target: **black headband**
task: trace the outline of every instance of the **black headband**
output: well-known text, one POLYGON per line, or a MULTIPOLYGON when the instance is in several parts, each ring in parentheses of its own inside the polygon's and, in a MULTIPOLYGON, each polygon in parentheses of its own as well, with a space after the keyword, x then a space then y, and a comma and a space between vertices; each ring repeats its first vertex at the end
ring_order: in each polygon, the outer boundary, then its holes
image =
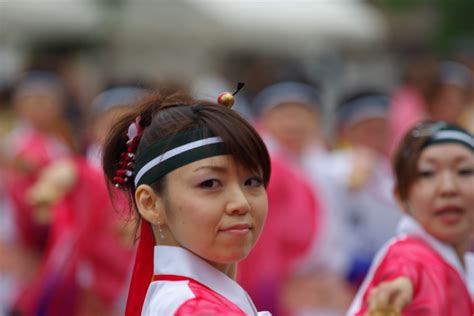
POLYGON ((136 158, 135 163, 135 171, 134 182, 136 188, 141 184, 151 184, 170 172, 180 167, 198 160, 214 156, 225 155, 229 153, 221 137, 214 136, 210 130, 202 128, 179 132, 168 139, 161 140, 153 144, 147 149, 139 154, 136 158))

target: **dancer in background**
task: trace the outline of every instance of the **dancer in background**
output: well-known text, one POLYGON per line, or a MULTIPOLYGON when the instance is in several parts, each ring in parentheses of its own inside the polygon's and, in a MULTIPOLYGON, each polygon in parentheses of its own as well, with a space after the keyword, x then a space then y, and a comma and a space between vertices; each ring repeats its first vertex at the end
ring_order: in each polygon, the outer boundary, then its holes
POLYGON ((339 189, 333 196, 336 200, 333 204, 342 208, 342 215, 346 222, 346 234, 352 238, 345 238, 346 246, 346 253, 349 262, 347 273, 348 279, 357 289, 363 280, 378 249, 390 238, 394 236, 396 231, 396 224, 402 215, 392 192, 394 181, 389 158, 387 153, 389 136, 388 117, 389 98, 384 93, 369 89, 360 89, 348 94, 341 103, 337 112, 337 138, 342 148, 333 151, 332 159, 325 170, 319 172, 339 189))
POLYGON ((272 163, 272 175, 268 188, 269 212, 265 226, 253 252, 239 264, 237 278, 242 287, 248 291, 258 308, 271 311, 275 315, 290 315, 294 306, 288 294, 289 284, 293 278, 298 261, 306 256, 318 234, 320 215, 320 205, 311 185, 300 167, 300 156, 306 145, 310 141, 314 118, 314 108, 318 100, 316 91, 307 85, 295 82, 280 82, 263 89, 255 99, 255 106, 260 116, 257 123, 260 132, 269 149, 272 163))
POLYGON ((132 246, 133 228, 123 212, 128 205, 125 196, 117 193, 112 206, 101 166, 101 149, 105 136, 119 118, 127 112, 128 108, 127 104, 135 102, 145 94, 145 90, 132 87, 118 87, 105 91, 93 100, 93 123, 85 133, 90 136, 90 144, 87 158, 77 156, 73 158, 55 160, 41 171, 37 180, 28 192, 29 199, 35 209, 49 215, 51 230, 47 243, 47 250, 41 263, 39 271, 31 285, 26 288, 17 302, 15 309, 26 315, 40 314, 57 315, 123 315, 134 250, 132 246))
POLYGON ((164 97, 155 95, 137 105, 131 112, 117 123, 109 137, 104 150, 103 167, 109 182, 128 192, 140 220, 140 237, 127 306, 126 315, 185 315, 194 314, 257 315, 257 311, 248 295, 234 280, 237 263, 248 255, 260 235, 267 212, 267 201, 266 188, 270 175, 270 160, 265 145, 254 129, 238 114, 225 106, 197 101, 177 94, 164 97))
POLYGON ((359 291, 347 315, 365 315, 382 311, 416 316, 425 315, 453 316, 458 315, 472 315, 474 311, 472 298, 469 292, 472 269, 467 263, 466 258, 470 236, 474 228, 474 137, 466 131, 454 125, 441 121, 420 123, 408 132, 401 143, 394 160, 394 170, 396 177, 395 193, 405 213, 398 226, 398 235, 380 250, 367 277, 359 291))

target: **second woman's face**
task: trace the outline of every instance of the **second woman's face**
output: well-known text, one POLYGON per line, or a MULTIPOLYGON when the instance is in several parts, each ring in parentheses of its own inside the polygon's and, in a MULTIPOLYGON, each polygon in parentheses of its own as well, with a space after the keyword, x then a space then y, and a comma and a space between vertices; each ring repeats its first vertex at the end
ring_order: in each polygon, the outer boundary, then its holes
POLYGON ((175 170, 167 175, 166 188, 163 195, 168 227, 172 234, 177 244, 193 252, 216 266, 236 262, 246 257, 256 242, 262 229, 267 213, 267 196, 261 175, 250 171, 237 164, 231 156, 223 155, 204 159, 191 163, 175 170))
POLYGON ((408 202, 411 214, 424 228, 427 232, 442 241, 455 246, 465 243, 474 227, 474 153, 466 147, 455 143, 449 144, 438 144, 427 147, 422 153, 418 162, 418 172, 417 179, 411 188, 408 202))

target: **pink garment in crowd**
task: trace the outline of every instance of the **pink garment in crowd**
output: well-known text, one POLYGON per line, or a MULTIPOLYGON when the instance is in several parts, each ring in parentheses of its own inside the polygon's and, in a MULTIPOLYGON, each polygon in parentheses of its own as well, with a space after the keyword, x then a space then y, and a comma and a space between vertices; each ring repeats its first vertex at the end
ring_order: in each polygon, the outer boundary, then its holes
POLYGON ((395 151, 399 143, 407 131, 417 123, 428 118, 425 102, 423 97, 419 91, 412 87, 407 86, 401 88, 394 93, 390 107, 389 120, 391 132, 391 140, 389 148, 391 154, 395 151))
POLYGON ((39 132, 30 127, 22 126, 13 132, 7 140, 6 146, 8 151, 9 158, 15 163, 15 167, 6 170, 6 190, 11 200, 14 213, 15 223, 19 236, 20 242, 28 248, 40 251, 44 249, 48 232, 48 225, 36 221, 33 207, 29 203, 27 197, 27 192, 35 182, 40 171, 44 167, 54 160, 68 155, 69 151, 64 144, 52 136, 39 132))
POLYGON ((52 216, 51 232, 48 239, 47 250, 40 268, 38 276, 25 291, 16 306, 26 315, 75 315, 81 300, 81 295, 84 290, 92 291, 107 307, 112 308, 126 288, 133 256, 133 251, 121 238, 119 231, 120 227, 120 218, 111 203, 102 171, 90 166, 83 158, 76 158, 73 163, 77 173, 77 178, 73 188, 51 208, 52 216))

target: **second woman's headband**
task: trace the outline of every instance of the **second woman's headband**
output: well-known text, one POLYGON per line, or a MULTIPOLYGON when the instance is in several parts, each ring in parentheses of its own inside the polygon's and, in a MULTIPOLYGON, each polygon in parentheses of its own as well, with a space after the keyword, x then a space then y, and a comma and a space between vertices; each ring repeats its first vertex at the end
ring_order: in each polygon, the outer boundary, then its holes
POLYGON ((427 126, 420 125, 420 127, 415 128, 412 135, 415 137, 428 137, 422 148, 425 148, 431 145, 439 144, 444 143, 457 143, 465 146, 474 151, 474 137, 468 132, 462 129, 455 125, 445 122, 441 121, 427 126))

